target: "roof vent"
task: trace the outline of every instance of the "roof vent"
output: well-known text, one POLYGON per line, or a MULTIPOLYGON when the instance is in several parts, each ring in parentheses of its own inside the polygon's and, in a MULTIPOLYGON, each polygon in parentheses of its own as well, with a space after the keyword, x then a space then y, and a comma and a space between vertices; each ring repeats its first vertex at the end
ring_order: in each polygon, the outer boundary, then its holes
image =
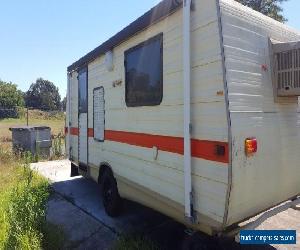
POLYGON ((113 52, 111 51, 109 51, 105 53, 105 65, 107 70, 109 71, 113 71, 114 66, 113 61, 113 52))

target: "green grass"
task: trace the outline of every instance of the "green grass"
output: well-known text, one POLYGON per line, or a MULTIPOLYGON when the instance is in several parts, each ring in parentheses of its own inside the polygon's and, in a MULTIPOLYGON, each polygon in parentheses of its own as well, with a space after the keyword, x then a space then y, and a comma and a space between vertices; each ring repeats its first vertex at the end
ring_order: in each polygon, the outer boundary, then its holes
POLYGON ((155 243, 148 239, 142 236, 132 235, 127 235, 119 237, 112 249, 115 250, 141 250, 139 249, 148 250, 158 250, 160 249, 155 243))
MULTIPOLYGON (((55 112, 45 112, 37 110, 30 110, 29 113, 29 125, 33 125, 50 126, 52 135, 64 134, 65 121, 65 117, 64 113, 60 112, 61 113, 55 112)), ((17 119, 7 118, 9 119, 1 119, 0 122, 0 142, 10 142, 11 140, 11 132, 9 129, 10 127, 17 126, 26 125, 26 116, 22 116, 21 118, 17 119)))
POLYGON ((65 241, 65 237, 64 232, 61 227, 46 222, 43 226, 43 230, 42 228, 43 234, 43 248, 46 250, 51 250, 62 249, 65 241))
POLYGON ((48 181, 29 168, 29 157, 21 159, 17 159, 8 151, 4 149, 0 146, 0 230, 0 249, 60 249, 63 243, 63 234, 61 230, 52 225, 49 225, 46 221, 46 206, 50 193, 50 187, 48 181))
MULTIPOLYGON (((11 132, 8 128, 15 126, 19 126, 26 125, 26 119, 2 119, 4 120, 0 120, 0 141, 10 141, 11 136, 11 132)), ((48 126, 51 128, 51 132, 54 136, 60 133, 64 134, 64 129, 65 123, 64 119, 60 120, 55 119, 55 120, 32 119, 31 119, 30 118, 29 125, 35 125, 48 126)))
MULTIPOLYGON (((48 126, 51 128, 51 132, 53 139, 53 149, 54 151, 51 160, 56 159, 60 159, 63 157, 64 139, 65 115, 64 113, 60 112, 47 112, 36 110, 29 110, 29 125, 44 126, 48 126)), ((9 129, 9 127, 26 125, 26 120, 23 114, 20 119, 11 119, 13 118, 5 119, 0 119, 0 142, 3 148, 4 147, 11 150, 12 146, 12 133, 9 129)))

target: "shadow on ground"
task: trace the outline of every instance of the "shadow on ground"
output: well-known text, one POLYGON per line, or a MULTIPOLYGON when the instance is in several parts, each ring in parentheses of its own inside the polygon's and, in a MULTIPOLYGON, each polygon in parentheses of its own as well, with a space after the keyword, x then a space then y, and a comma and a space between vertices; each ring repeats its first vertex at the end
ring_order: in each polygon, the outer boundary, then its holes
MULTIPOLYGON (((192 238, 185 233, 185 226, 153 210, 132 202, 126 200, 124 201, 122 214, 116 218, 111 218, 106 215, 102 204, 99 187, 94 181, 79 177, 77 177, 53 183, 53 188, 57 194, 65 203, 60 205, 65 209, 67 203, 80 210, 83 216, 89 217, 91 221, 84 219, 86 225, 80 224, 80 222, 73 222, 81 216, 74 214, 72 219, 70 219, 70 226, 64 229, 71 231, 69 237, 73 242, 69 247, 76 247, 79 249, 106 249, 111 248, 111 246, 116 239, 118 235, 136 235, 143 236, 153 241, 162 249, 173 249, 171 250, 181 249, 184 243, 188 242, 193 244, 192 249, 257 249, 261 250, 266 249, 275 249, 271 246, 242 246, 231 240, 217 238, 209 240, 200 236, 192 238), (82 228, 87 235, 83 237, 79 237, 76 227, 82 228)), ((59 223, 58 212, 60 208, 52 204, 52 211, 48 210, 48 217, 54 222, 59 223)))

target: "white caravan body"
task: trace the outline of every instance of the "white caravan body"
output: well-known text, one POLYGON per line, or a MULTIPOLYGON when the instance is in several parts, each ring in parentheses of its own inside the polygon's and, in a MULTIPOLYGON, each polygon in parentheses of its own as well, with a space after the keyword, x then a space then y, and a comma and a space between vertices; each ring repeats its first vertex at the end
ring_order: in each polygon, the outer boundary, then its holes
POLYGON ((101 168, 110 167, 117 181, 120 196, 143 204, 209 234, 224 232, 229 227, 287 200, 297 197, 300 191, 300 118, 297 89, 300 85, 300 49, 299 45, 300 33, 276 21, 231 0, 193 0, 190 21, 190 61, 191 159, 191 200, 194 222, 187 222, 185 218, 186 190, 184 154, 184 67, 183 10, 181 1, 164 0, 116 35, 68 67, 67 148, 70 160, 79 167, 80 174, 101 182, 101 168), (278 87, 277 65, 280 61, 274 51, 279 42, 285 48, 293 49, 290 64, 282 74, 292 72, 290 82, 278 87), (142 53, 148 53, 148 66, 142 53), (286 96, 278 91, 283 85, 286 96), (291 92, 289 85, 295 87, 295 92, 291 92))

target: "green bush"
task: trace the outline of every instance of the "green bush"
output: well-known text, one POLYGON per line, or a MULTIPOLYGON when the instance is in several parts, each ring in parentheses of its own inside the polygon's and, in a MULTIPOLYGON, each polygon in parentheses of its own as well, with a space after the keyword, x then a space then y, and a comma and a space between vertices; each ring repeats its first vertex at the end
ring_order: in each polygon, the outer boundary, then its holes
POLYGON ((51 156, 55 159, 58 159, 63 156, 63 137, 61 133, 60 133, 56 136, 54 136, 52 146, 52 151, 53 155, 51 156))
POLYGON ((0 106, 0 119, 11 118, 19 118, 18 108, 17 107, 9 108, 1 108, 0 106))
POLYGON ((46 215, 45 214, 47 201, 49 194, 49 186, 48 182, 35 174, 27 165, 23 170, 23 180, 15 187, 11 190, 10 197, 10 202, 7 216, 9 227, 7 240, 5 244, 5 249, 11 249, 15 248, 20 249, 40 249, 43 236, 42 231, 42 227, 45 222, 46 215))
POLYGON ((0 107, 12 108, 18 106, 24 106, 24 101, 23 94, 21 90, 19 90, 17 85, 10 82, 5 82, 0 80, 0 107))
POLYGON ((0 80, 0 119, 9 118, 18 118, 19 116, 17 105, 21 107, 24 106, 24 102, 23 95, 22 91, 18 89, 17 85, 10 82, 5 82, 0 80))
POLYGON ((27 112, 26 108, 22 107, 17 107, 18 117, 18 118, 23 119, 27 118, 26 117, 26 112, 27 112))
POLYGON ((29 164, 31 157, 28 153, 21 156, 14 156, 8 151, 1 149, 1 144, 0 147, 0 232, 0 249, 61 249, 63 245, 63 232, 55 226, 46 222, 46 207, 50 192, 50 186, 47 180, 30 169, 29 164))

